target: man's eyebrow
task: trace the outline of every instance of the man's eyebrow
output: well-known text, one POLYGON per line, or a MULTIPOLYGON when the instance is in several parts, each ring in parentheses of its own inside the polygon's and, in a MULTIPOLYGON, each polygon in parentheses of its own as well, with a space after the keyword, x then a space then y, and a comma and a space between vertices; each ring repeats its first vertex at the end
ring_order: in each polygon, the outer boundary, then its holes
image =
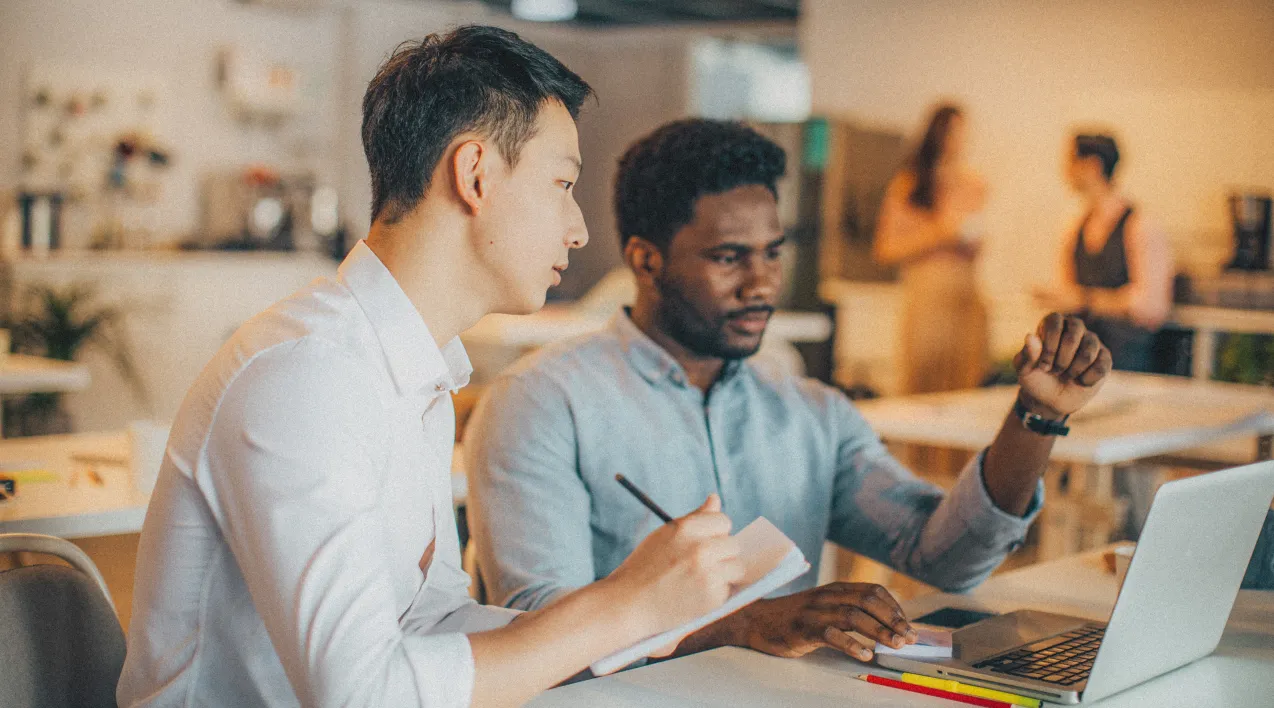
POLYGON ((747 252, 754 250, 753 246, 739 243, 723 243, 705 248, 703 252, 707 253, 717 251, 724 251, 747 252))
POLYGON ((704 252, 709 252, 721 250, 726 250, 740 252, 750 252, 754 250, 767 250, 779 247, 785 244, 788 239, 786 235, 784 235, 759 248, 746 244, 730 242, 715 245, 704 249, 704 252))

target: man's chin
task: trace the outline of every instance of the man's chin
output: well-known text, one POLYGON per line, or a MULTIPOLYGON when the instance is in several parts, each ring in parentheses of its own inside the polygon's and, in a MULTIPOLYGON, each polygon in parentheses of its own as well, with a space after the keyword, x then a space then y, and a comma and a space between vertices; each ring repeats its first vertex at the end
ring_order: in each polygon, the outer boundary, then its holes
POLYGON ((541 310, 546 303, 547 294, 542 291, 537 294, 525 295, 516 299, 512 298, 493 309, 492 314, 521 315, 533 314, 541 310))
POLYGON ((759 351, 761 344, 761 336, 745 339, 739 338, 733 338, 722 346, 720 352, 721 357, 727 359, 745 359, 751 357, 759 351))

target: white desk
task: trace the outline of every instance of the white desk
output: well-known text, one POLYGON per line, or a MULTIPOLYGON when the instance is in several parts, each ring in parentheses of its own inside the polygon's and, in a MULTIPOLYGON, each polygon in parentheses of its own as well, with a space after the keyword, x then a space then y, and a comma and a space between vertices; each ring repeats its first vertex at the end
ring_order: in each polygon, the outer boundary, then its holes
POLYGON ((1223 333, 1250 334, 1274 334, 1274 311, 1201 306, 1177 306, 1173 311, 1168 326, 1194 331, 1192 350, 1192 376, 1201 380, 1209 380, 1214 373, 1217 335, 1223 333))
POLYGON ((87 366, 77 363, 54 360, 40 357, 18 354, 10 354, 0 361, 0 394, 7 395, 41 392, 66 392, 84 390, 90 385, 90 375, 87 366))
MULTIPOLYGON (((519 316, 494 314, 485 317, 462 335, 466 344, 473 344, 522 348, 537 347, 602 329, 610 319, 611 314, 579 310, 569 306, 551 305, 534 314, 519 316)), ((831 322, 829 317, 820 313, 779 311, 774 314, 766 330, 766 337, 791 342, 822 342, 831 336, 831 322)))
MULTIPOLYGON (((83 364, 62 361, 21 354, 9 354, 0 361, 0 395, 8 395, 81 391, 88 388, 91 380, 89 369, 83 364)), ((4 421, 0 416, 0 430, 4 421)))
MULTIPOLYGON (((107 433, 17 438, 0 442, 0 472, 16 469, 46 469, 59 477, 57 482, 19 483, 18 494, 14 499, 0 503, 0 533, 24 532, 49 534, 66 538, 79 538, 140 532, 150 497, 134 490, 130 477, 128 441, 126 433, 107 433), (91 467, 103 480, 100 486, 86 474, 91 467)), ((467 486, 463 470, 463 448, 458 444, 453 459, 452 489, 454 505, 459 506, 466 502, 467 486)))
MULTIPOLYGON (((1180 378, 1115 372, 1094 400, 1070 420, 1071 434, 1056 441, 1051 457, 1053 468, 1045 479, 1050 492, 1041 523, 1041 558, 1055 558, 1109 542, 1111 526, 1121 514, 1113 490, 1113 466, 1168 455, 1203 457, 1229 465, 1269 458, 1270 435, 1274 435, 1274 389, 1180 378), (1065 469, 1070 471, 1064 493, 1059 482, 1065 469)), ((976 451, 990 445, 1011 406, 1017 387, 998 387, 944 393, 896 397, 859 402, 858 408, 875 431, 887 441, 976 451)))
MULTIPOLYGON (((1115 372, 1096 398, 1070 420, 1071 433, 1055 442, 1052 460, 1087 465, 1110 465, 1167 454, 1179 453, 1201 446, 1233 439, 1250 441, 1240 461, 1251 461, 1257 450, 1254 438, 1274 434, 1274 389, 1170 377, 1115 372)), ((944 393, 895 397, 858 402, 857 407, 878 434, 891 441, 978 451, 990 444, 1012 405, 1016 391, 1015 385, 944 393)), ((1237 453, 1233 446, 1217 449, 1237 453)))
POLYGON ((0 503, 0 533, 24 532, 49 534, 66 538, 76 538, 140 532, 149 498, 135 490, 129 473, 127 436, 122 433, 82 434, 11 439, 0 442, 0 470, 27 469, 47 470, 57 475, 57 482, 19 482, 17 497, 0 503), (88 473, 91 467, 101 479, 100 486, 88 473), (75 459, 81 455, 95 458, 92 462, 75 459))
MULTIPOLYGON (((791 661, 740 649, 731 648, 711 651, 549 691, 528 704, 531 708, 585 708, 655 706, 671 708, 782 706, 789 708, 845 708, 849 706, 907 706, 949 708, 960 705, 940 699, 867 684, 850 677, 867 671, 886 672, 827 651, 791 661)), ((1212 655, 1090 706, 1105 708, 1239 708, 1274 705, 1274 592, 1241 592, 1218 650, 1212 655)), ((906 604, 911 617, 946 605, 1001 611, 1028 607, 1106 620, 1118 591, 1116 580, 1101 567, 1100 552, 1092 552, 996 576, 969 596, 930 595, 906 604)))

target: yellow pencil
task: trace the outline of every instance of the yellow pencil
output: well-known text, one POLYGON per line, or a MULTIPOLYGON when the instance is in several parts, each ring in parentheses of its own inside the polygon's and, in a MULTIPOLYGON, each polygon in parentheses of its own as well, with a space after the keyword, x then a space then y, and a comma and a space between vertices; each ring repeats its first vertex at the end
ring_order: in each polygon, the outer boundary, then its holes
POLYGON ((1030 708, 1039 708, 1041 701, 1037 699, 1026 697, 992 689, 963 684, 953 680, 936 678, 910 673, 903 673, 900 680, 906 683, 947 691, 960 694, 996 700, 1030 708))

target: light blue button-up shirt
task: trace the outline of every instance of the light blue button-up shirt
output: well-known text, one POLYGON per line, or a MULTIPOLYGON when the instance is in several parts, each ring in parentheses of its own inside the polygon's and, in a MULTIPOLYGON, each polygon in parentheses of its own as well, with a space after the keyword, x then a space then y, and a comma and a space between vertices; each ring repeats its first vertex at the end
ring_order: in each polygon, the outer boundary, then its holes
POLYGON ((610 574, 661 521, 614 481, 616 473, 624 474, 674 517, 693 511, 711 493, 718 493, 736 531, 763 515, 790 537, 815 567, 775 594, 786 594, 815 586, 822 543, 827 539, 940 588, 959 592, 976 586, 1019 544, 1042 502, 1041 483, 1024 519, 998 509, 985 491, 979 454, 965 470, 949 493, 919 479, 892 457, 843 393, 808 378, 770 376, 746 361, 731 363, 706 395, 690 384, 680 364, 621 313, 602 331, 539 351, 515 365, 492 385, 466 433, 470 480, 471 521, 482 577, 492 602, 528 611, 545 605, 559 595, 610 574))

